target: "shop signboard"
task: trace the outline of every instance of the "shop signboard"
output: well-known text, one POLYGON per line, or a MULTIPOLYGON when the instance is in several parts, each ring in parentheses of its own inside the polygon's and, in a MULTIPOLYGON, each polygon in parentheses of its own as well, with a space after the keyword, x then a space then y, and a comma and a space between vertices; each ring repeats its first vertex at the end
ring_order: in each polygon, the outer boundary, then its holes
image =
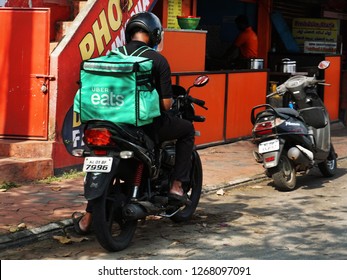
POLYGON ((170 28, 174 29, 178 29, 180 28, 177 21, 177 16, 181 16, 182 14, 182 0, 168 0, 168 12, 167 27, 170 28))
POLYGON ((300 47, 302 49, 306 52, 311 52, 312 49, 314 53, 320 48, 325 52, 332 53, 332 46, 335 45, 334 50, 336 53, 336 45, 340 29, 339 24, 339 20, 335 19, 303 18, 297 18, 293 20, 292 34, 294 38, 300 47), (306 49, 305 46, 305 42, 310 42, 306 44, 306 49), (316 46, 314 48, 314 41, 316 46))

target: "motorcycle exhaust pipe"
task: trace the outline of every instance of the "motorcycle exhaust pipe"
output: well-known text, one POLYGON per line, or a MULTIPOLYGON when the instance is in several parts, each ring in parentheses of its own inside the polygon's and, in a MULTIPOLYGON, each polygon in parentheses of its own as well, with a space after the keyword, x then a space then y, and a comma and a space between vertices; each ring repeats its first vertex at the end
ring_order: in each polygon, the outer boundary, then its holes
POLYGON ((126 220, 134 220, 141 219, 145 218, 148 214, 144 208, 138 204, 127 204, 123 209, 123 214, 126 220))
POLYGON ((295 162, 300 163, 304 163, 310 161, 312 161, 314 156, 312 152, 307 149, 306 149, 299 145, 295 146, 297 147, 293 147, 289 149, 287 154, 289 159, 293 160, 295 162))

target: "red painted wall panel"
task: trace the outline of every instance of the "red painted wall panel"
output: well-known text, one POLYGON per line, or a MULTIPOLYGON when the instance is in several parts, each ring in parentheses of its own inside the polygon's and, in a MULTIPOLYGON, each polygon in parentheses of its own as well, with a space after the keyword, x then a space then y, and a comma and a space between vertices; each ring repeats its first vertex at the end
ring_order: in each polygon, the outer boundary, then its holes
POLYGON ((41 92, 41 87, 45 80, 36 77, 37 74, 44 75, 48 75, 49 41, 49 9, 22 9, 2 8, 0 11, 0 77, 2 77, 0 85, 0 136, 13 137, 47 139, 48 102, 49 94, 41 92))
POLYGON ((331 84, 330 86, 325 86, 324 91, 324 102, 326 106, 329 113, 330 119, 333 121, 338 120, 339 114, 339 105, 340 93, 341 63, 341 56, 326 56, 326 59, 331 62, 329 68, 325 70, 325 77, 326 83, 331 84))
POLYGON ((234 139, 251 135, 252 123, 251 125, 250 117, 251 109, 257 105, 266 103, 268 72, 249 72, 247 73, 235 73, 229 74, 228 87, 227 117, 226 128, 226 139, 234 139))
MULTIPOLYGON (((208 84, 204 87, 191 89, 191 96, 206 101, 205 106, 209 109, 206 110, 194 104, 197 115, 201 115, 206 117, 206 121, 202 123, 194 122, 194 128, 202 134, 198 138, 197 136, 195 142, 197 145, 209 143, 223 142, 224 138, 223 134, 224 126, 224 114, 225 84, 226 74, 208 74, 210 79, 208 84)), ((179 77, 179 84, 186 88, 192 85, 195 79, 198 75, 193 73, 192 75, 179 77)))
MULTIPOLYGON (((72 1, 66 0, 31 0, 31 6, 30 8, 37 8, 41 7, 50 8, 51 11, 50 16, 50 41, 55 41, 55 37, 56 23, 59 21, 67 21, 71 19, 73 9, 72 5, 72 1)), ((5 5, 7 7, 14 7, 29 8, 29 4, 30 1, 26 0, 8 0, 5 5)))
POLYGON ((162 53, 167 59, 170 64, 171 70, 172 72, 195 71, 205 71, 206 38, 206 32, 202 31, 176 30, 169 30, 164 31, 164 48, 162 53))

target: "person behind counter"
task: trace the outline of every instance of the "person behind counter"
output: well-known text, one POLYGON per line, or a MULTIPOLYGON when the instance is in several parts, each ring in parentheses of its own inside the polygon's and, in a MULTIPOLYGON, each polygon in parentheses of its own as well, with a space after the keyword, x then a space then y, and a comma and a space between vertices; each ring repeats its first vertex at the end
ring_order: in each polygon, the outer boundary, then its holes
MULTIPOLYGON (((258 39, 257 35, 252 28, 249 23, 247 16, 243 15, 238 15, 235 20, 235 23, 240 32, 233 43, 226 51, 222 57, 217 59, 213 59, 213 62, 211 63, 211 67, 215 68, 224 69, 247 68, 247 60, 258 57, 258 39)), ((217 69, 210 69, 215 70, 217 69)))
POLYGON ((244 15, 239 15, 235 20, 236 25, 239 30, 241 31, 239 35, 237 37, 234 43, 234 47, 239 49, 239 54, 238 58, 244 59, 248 59, 255 58, 258 56, 258 39, 257 35, 249 24, 247 17, 244 15))

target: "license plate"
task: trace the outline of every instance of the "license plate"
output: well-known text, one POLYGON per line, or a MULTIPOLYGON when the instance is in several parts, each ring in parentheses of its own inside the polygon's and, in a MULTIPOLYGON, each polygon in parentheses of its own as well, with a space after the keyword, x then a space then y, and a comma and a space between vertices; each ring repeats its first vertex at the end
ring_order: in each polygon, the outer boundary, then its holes
POLYGON ((261 154, 273 151, 279 150, 279 140, 277 139, 273 139, 275 140, 272 140, 260 143, 258 147, 259 151, 261 154))
POLYGON ((83 170, 85 172, 91 172, 108 173, 111 171, 113 159, 112 157, 86 157, 84 161, 83 170))

